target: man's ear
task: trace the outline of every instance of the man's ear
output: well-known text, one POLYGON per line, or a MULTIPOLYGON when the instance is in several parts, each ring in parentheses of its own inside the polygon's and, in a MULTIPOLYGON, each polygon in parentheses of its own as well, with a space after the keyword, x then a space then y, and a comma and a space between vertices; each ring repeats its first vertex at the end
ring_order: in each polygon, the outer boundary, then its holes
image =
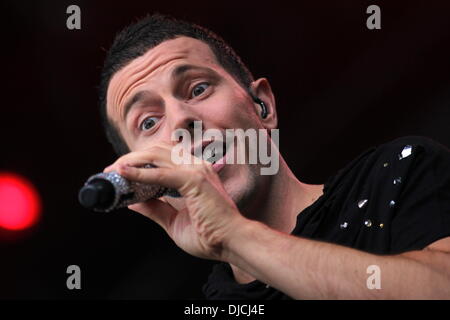
POLYGON ((267 111, 267 116, 264 118, 261 117, 262 111, 261 105, 254 102, 255 109, 260 118, 260 120, 266 129, 273 129, 277 128, 278 121, 277 116, 276 109, 275 100, 270 84, 266 78, 260 78, 251 83, 251 90, 254 96, 262 101, 266 107, 267 111))

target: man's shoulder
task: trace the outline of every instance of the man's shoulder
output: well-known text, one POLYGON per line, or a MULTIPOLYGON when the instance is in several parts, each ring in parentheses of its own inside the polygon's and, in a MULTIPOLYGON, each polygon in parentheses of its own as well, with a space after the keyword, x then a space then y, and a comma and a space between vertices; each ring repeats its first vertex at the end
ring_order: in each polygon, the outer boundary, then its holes
POLYGON ((356 180, 358 176, 362 176, 376 178, 382 169, 398 165, 399 163, 404 164, 414 161, 414 166, 419 165, 425 165, 429 166, 434 162, 439 161, 439 168, 450 168, 450 152, 448 148, 439 142, 428 137, 413 135, 396 138, 383 143, 375 144, 367 148, 356 157, 349 162, 334 175, 330 177, 326 183, 326 189, 334 184, 339 184, 345 180, 356 180))
POLYGON ((385 159, 390 161, 391 163, 399 165, 406 165, 406 163, 410 163, 410 170, 417 168, 421 168, 425 170, 441 171, 450 170, 450 149, 442 143, 428 137, 422 136, 403 136, 385 143, 377 147, 374 153, 374 158, 385 159))
POLYGON ((403 148, 409 146, 414 147, 414 146, 418 147, 419 146, 425 149, 426 151, 431 152, 435 151, 440 152, 440 151, 449 152, 449 148, 437 141, 425 136, 409 135, 411 136, 403 136, 389 141, 379 145, 377 148, 381 152, 403 150, 403 148))
POLYGON ((380 144, 374 145, 358 156, 354 161, 359 162, 362 160, 374 163, 381 161, 388 161, 401 160, 409 157, 412 155, 411 159, 416 158, 419 154, 423 156, 434 157, 438 155, 450 156, 450 151, 448 147, 437 141, 425 136, 411 135, 396 138, 380 144))
POLYGON ((326 186, 329 202, 327 206, 332 209, 340 220, 345 222, 344 229, 348 231, 341 236, 340 229, 333 233, 342 244, 376 253, 395 253, 421 249, 437 240, 450 235, 450 171, 450 150, 439 142, 424 136, 404 136, 373 146, 362 153, 334 176, 326 186), (366 221, 378 226, 383 225, 383 227, 367 229, 366 221), (367 230, 379 230, 374 233, 368 233, 367 230), (348 225, 358 226, 347 230, 348 225))

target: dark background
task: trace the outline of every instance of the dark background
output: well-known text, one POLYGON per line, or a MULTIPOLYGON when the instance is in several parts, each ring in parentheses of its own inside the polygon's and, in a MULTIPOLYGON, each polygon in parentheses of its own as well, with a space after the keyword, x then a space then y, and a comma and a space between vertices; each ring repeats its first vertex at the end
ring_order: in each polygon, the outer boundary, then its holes
POLYGON ((77 191, 88 176, 101 170, 116 158, 101 129, 97 104, 97 86, 102 62, 116 32, 139 17, 157 11, 199 23, 223 36, 236 50, 256 77, 268 77, 275 93, 280 121, 280 147, 283 155, 299 179, 308 183, 323 183, 325 179, 369 147, 406 135, 424 135, 450 146, 450 5, 442 1, 300 1, 295 5, 278 1, 137 1, 129 0, 123 2, 97 1, 3 1, 1 7, 2 36, 0 130, 1 144, 0 171, 11 171, 24 175, 35 184, 43 200, 42 220, 35 228, 20 232, 9 232, 0 229, 0 298, 67 299, 92 298, 145 299, 203 298, 200 289, 214 263, 191 257, 178 249, 157 225, 139 214, 125 210, 110 214, 96 214, 81 208, 77 201, 77 191), (82 289, 70 291, 66 287, 66 267, 72 264, 80 265, 82 273, 82 289), (381 6, 382 30, 366 29, 366 9, 371 3, 381 6), (82 30, 66 29, 66 7, 76 3, 81 9, 82 30))

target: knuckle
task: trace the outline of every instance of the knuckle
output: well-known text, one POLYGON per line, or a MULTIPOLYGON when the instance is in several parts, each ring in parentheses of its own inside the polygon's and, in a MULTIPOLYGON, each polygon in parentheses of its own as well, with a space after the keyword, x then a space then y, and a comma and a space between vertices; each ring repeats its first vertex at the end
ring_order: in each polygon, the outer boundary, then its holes
POLYGON ((158 151, 159 150, 159 146, 157 145, 153 145, 149 147, 148 146, 147 151, 152 152, 158 151))
POLYGON ((132 169, 133 173, 133 174, 138 180, 143 178, 143 174, 142 170, 138 169, 132 169))
POLYGON ((160 184, 164 182, 166 177, 166 173, 160 170, 155 170, 154 173, 154 179, 156 184, 160 184))
POLYGON ((162 155, 166 154, 167 150, 167 149, 162 147, 158 145, 153 145, 145 150, 146 158, 147 160, 152 161, 157 160, 155 159, 159 157, 162 155))
POLYGON ((203 163, 203 167, 206 172, 211 173, 209 172, 213 171, 212 163, 205 161, 203 163))
POLYGON ((127 161, 128 157, 127 155, 126 155, 124 155, 120 157, 114 162, 114 164, 112 165, 116 166, 120 165, 126 162, 124 161, 127 161))
POLYGON ((210 173, 212 169, 212 164, 206 161, 202 161, 199 165, 196 166, 197 171, 205 175, 206 175, 210 173))
POLYGON ((148 148, 153 152, 161 152, 165 150, 167 150, 165 149, 167 148, 162 145, 158 143, 159 144, 152 145, 152 146, 148 148))
POLYGON ((200 184, 204 183, 207 179, 207 177, 204 171, 202 170, 197 169, 192 173, 192 177, 194 181, 196 184, 200 184))

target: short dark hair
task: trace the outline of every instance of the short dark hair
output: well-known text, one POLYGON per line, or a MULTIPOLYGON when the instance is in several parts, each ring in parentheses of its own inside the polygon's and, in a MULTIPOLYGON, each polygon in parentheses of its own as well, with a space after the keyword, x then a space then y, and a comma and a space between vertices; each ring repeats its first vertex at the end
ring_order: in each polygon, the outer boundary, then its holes
POLYGON ((157 13, 157 14, 148 15, 134 23, 126 27, 116 35, 112 45, 106 55, 105 61, 102 69, 99 90, 100 113, 103 126, 108 140, 112 145, 116 153, 120 156, 130 151, 126 143, 115 125, 108 120, 106 109, 106 96, 109 83, 113 75, 133 60, 143 55, 150 49, 167 40, 175 39, 180 36, 186 36, 206 42, 214 54, 218 62, 243 88, 249 91, 251 83, 254 79, 253 76, 246 66, 235 52, 222 38, 211 31, 205 28, 195 24, 157 13))

